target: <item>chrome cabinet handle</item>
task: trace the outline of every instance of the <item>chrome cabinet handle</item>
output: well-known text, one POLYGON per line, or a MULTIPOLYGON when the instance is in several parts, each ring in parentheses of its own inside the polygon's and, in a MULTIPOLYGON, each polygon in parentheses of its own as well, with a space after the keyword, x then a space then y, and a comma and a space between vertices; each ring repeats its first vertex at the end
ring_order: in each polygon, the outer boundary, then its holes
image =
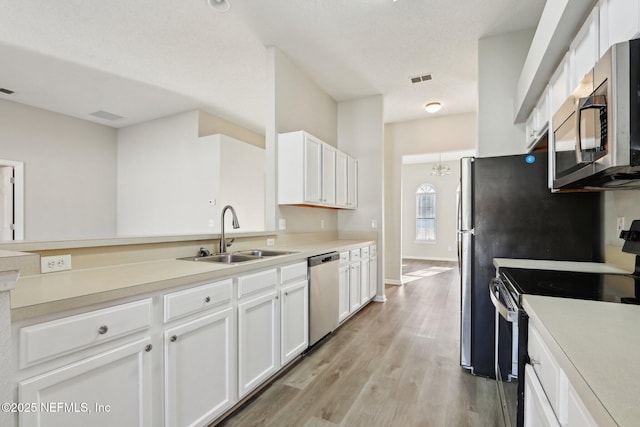
POLYGON ((170 337, 170 341, 173 342, 177 341, 178 338, 177 335, 173 335, 170 337))
POLYGON ((106 334, 108 331, 108 327, 105 325, 101 326, 100 327, 98 330, 98 333, 102 335, 106 334))
POLYGON ((150 344, 149 344, 145 346, 145 350, 146 352, 150 352, 152 350, 153 346, 150 344))
POLYGON ((205 303, 209 303, 211 300, 212 299, 208 296, 206 297, 205 297, 204 301, 205 303))

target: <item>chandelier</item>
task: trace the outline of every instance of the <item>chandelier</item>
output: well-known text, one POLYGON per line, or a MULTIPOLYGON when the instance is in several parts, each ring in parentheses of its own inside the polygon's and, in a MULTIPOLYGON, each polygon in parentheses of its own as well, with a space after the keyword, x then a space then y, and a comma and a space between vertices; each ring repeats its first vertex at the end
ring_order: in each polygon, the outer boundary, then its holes
POLYGON ((433 166, 431 171, 430 174, 432 176, 442 176, 451 174, 451 168, 448 166, 443 165, 441 159, 441 153, 439 153, 439 162, 438 164, 433 166))

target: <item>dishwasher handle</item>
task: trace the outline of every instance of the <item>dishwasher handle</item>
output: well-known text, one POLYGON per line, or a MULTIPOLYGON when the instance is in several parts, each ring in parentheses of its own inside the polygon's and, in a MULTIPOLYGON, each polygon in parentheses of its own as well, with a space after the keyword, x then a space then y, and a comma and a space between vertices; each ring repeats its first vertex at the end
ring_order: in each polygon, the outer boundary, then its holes
POLYGON ((322 264, 339 260, 340 256, 339 252, 332 252, 313 256, 308 258, 308 266, 311 267, 317 266, 322 264))

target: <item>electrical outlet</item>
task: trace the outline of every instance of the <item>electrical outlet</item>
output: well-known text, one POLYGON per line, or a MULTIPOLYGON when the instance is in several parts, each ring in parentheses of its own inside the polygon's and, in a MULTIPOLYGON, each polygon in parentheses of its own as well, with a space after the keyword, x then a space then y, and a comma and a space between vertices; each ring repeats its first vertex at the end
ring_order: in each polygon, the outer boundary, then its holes
POLYGON ((286 230, 286 219, 282 218, 280 218, 279 221, 279 230, 286 230))
POLYGON ((275 244, 275 239, 271 238, 268 238, 266 242, 267 246, 274 246, 275 244))
POLYGON ((321 219, 320 222, 320 228, 323 229, 325 228, 325 223, 324 219, 321 219))
POLYGON ((45 257, 41 257, 41 273, 47 273, 54 272, 58 271, 71 270, 71 254, 66 254, 64 255, 51 256, 45 257))

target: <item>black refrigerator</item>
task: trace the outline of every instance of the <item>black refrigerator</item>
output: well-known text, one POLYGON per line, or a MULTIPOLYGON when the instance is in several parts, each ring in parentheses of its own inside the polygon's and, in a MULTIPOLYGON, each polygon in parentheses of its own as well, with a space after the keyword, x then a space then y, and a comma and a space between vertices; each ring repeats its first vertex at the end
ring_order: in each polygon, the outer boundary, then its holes
MULTIPOLYGON (((495 276, 494 258, 512 258, 603 262, 602 226, 603 206, 601 194, 592 192, 552 193, 548 188, 548 169, 547 152, 538 154, 480 158, 461 158, 461 180, 458 210, 459 256, 461 283, 461 309, 460 364, 474 374, 494 378, 495 310, 491 302, 488 288, 490 279, 495 276)), ((501 342, 500 348, 510 348, 510 344, 501 342)), ((506 333, 500 340, 511 340, 506 333)), ((505 373, 509 367, 500 367, 505 373)))

